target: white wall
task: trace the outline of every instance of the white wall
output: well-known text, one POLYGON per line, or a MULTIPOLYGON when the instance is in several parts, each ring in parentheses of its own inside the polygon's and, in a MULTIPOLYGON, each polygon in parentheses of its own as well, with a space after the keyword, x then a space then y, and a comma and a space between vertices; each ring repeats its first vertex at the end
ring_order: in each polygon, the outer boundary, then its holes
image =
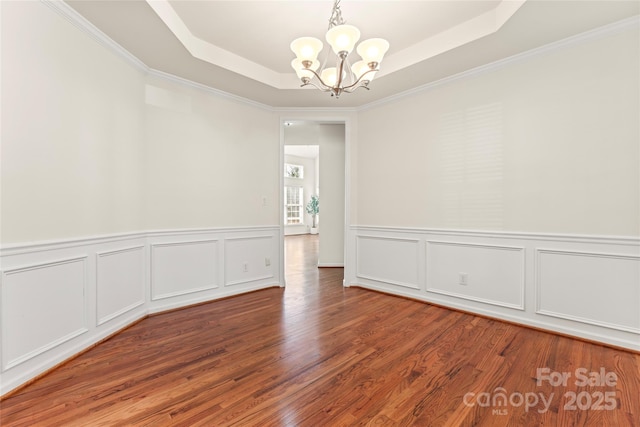
POLYGON ((455 77, 388 102, 370 106, 358 113, 359 134, 353 153, 356 166, 355 224, 349 227, 347 265, 355 266, 346 283, 392 293, 640 351, 640 91, 640 41, 637 20, 618 24, 455 77))
POLYGON ((371 225, 603 235, 638 236, 640 232, 640 138, 638 29, 610 34, 552 50, 487 71, 474 74, 359 113, 357 224, 371 225))
POLYGON ((344 235, 345 213, 345 126, 341 124, 321 124, 319 140, 320 150, 319 154, 320 204, 320 213, 321 217, 318 265, 327 267, 338 266, 344 266, 344 235))
POLYGON ((159 79, 150 79, 146 89, 157 95, 147 100, 145 136, 147 171, 145 183, 145 216, 147 229, 188 228, 219 226, 251 226, 280 223, 278 216, 279 182, 278 178, 279 168, 278 144, 279 127, 276 116, 272 112, 191 89, 159 79))
POLYGON ((1 167, 2 203, 1 240, 3 244, 140 230, 145 226, 140 202, 144 196, 142 185, 144 173, 144 74, 113 54, 107 53, 93 40, 40 2, 2 2, 2 150, 1 167))
POLYGON ((279 126, 277 116, 271 110, 198 88, 172 78, 147 75, 148 69, 122 52, 106 47, 112 43, 75 18, 64 3, 24 2, 1 2, 2 36, 2 122, 0 290, 0 362, 2 395, 127 325, 151 313, 249 291, 282 284, 279 215, 279 126))

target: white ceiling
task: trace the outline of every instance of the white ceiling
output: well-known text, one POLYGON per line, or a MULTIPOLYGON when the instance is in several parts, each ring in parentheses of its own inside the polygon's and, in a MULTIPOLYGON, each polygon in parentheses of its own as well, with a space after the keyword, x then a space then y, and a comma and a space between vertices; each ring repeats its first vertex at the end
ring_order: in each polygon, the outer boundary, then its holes
POLYGON ((314 89, 302 89, 289 64, 294 57, 288 46, 293 39, 309 35, 323 40, 333 1, 288 0, 284 1, 259 0, 209 1, 171 0, 106 0, 90 1, 66 0, 67 3, 99 29, 151 68, 261 103, 277 107, 356 107, 589 30, 639 14, 640 2, 633 0, 570 1, 554 0, 426 0, 387 0, 341 0, 343 19, 360 29, 363 39, 378 37, 387 39, 391 46, 369 91, 361 89, 338 100, 314 89))

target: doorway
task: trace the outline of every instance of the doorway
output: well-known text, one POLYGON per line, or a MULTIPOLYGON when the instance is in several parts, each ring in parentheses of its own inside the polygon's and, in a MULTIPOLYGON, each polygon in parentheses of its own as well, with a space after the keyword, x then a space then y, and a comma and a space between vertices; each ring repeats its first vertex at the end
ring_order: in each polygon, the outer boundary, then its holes
POLYGON ((316 267, 344 267, 346 215, 348 202, 346 198, 347 190, 346 156, 347 152, 346 135, 346 125, 344 121, 297 120, 284 120, 282 127, 282 213, 281 217, 282 229, 283 278, 286 278, 287 268, 285 261, 287 257, 285 252, 290 245, 285 245, 285 240, 291 236, 315 236, 318 248, 316 267), (316 219, 317 235, 312 234, 313 218, 306 211, 306 207, 313 194, 319 197, 319 213, 316 219))

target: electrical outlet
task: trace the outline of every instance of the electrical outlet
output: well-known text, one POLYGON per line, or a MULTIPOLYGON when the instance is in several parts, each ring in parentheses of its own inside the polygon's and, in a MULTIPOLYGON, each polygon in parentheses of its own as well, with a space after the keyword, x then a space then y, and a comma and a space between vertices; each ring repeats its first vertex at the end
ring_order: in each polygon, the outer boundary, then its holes
POLYGON ((468 283, 468 274, 466 273, 460 272, 459 275, 459 284, 462 285, 466 286, 468 283))
POLYGON ((265 257, 265 266, 267 266, 267 267, 271 265, 271 261, 269 257, 265 257))
POLYGON ((247 272, 249 271, 248 262, 244 262, 243 265, 243 272, 247 272))

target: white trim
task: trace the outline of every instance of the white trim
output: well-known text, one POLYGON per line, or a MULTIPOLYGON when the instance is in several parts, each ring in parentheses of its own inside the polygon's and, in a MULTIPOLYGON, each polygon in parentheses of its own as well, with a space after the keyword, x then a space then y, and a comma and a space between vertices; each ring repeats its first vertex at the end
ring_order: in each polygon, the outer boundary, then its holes
POLYGON ((585 42, 598 39, 609 35, 616 34, 629 29, 637 27, 640 23, 640 16, 634 16, 616 22, 575 35, 535 48, 480 66, 430 82, 425 84, 358 107, 358 111, 364 111, 385 105, 420 93, 427 92, 448 84, 461 80, 474 77, 488 72, 503 68, 509 65, 527 60, 533 57, 546 54, 585 42))
POLYGON ((388 283, 394 285, 412 289, 420 290, 420 239, 408 238, 403 238, 391 236, 384 236, 364 235, 356 235, 356 260, 355 273, 356 277, 368 280, 370 280, 382 283, 388 283), (416 258, 415 262, 417 283, 412 283, 386 279, 360 273, 360 268, 358 252, 360 252, 360 238, 375 240, 389 240, 413 243, 415 243, 416 253, 415 252, 416 258))
POLYGON ((432 293, 444 295, 467 300, 508 308, 523 311, 525 310, 524 303, 524 289, 522 289, 521 300, 520 305, 488 299, 480 298, 462 294, 431 288, 427 287, 426 291, 432 293))
POLYGON ((58 260, 54 260, 41 263, 30 264, 25 266, 19 266, 10 268, 2 271, 3 276, 33 270, 59 265, 73 263, 81 260, 84 261, 88 258, 88 255, 82 255, 74 257, 66 258, 58 260))
POLYGON ((546 310, 541 308, 542 297, 541 274, 541 270, 542 264, 539 257, 544 254, 572 255, 581 256, 627 260, 640 260, 640 256, 624 254, 598 252, 552 249, 536 248, 535 253, 536 266, 535 271, 535 283, 534 281, 536 299, 535 300, 535 313, 541 315, 559 318, 617 330, 625 332, 635 333, 640 335, 640 328, 636 328, 587 318, 546 310))
POLYGON ((269 105, 214 88, 206 85, 155 69, 147 68, 147 74, 150 76, 162 79, 170 82, 197 90, 206 94, 211 95, 251 106, 271 112, 273 112, 273 108, 269 105))
POLYGON ((226 241, 243 240, 267 239, 270 239, 274 237, 271 235, 250 235, 248 236, 244 236, 226 237, 225 239, 226 241))
MULTIPOLYGON (((156 230, 74 238, 15 244, 0 251, 0 261, 5 270, 0 270, 0 305, 7 302, 4 284, 11 279, 7 276, 34 269, 45 268, 65 263, 82 261, 82 271, 71 269, 77 290, 80 285, 78 275, 82 274, 83 298, 82 319, 80 324, 80 308, 78 307, 77 321, 49 342, 34 350, 35 346, 41 345, 44 341, 36 341, 33 348, 26 349, 24 354, 0 354, 0 369, 4 368, 0 392, 4 394, 28 381, 37 375, 84 350, 107 336, 124 328, 149 314, 187 306, 194 303, 209 302, 222 298, 255 290, 281 286, 283 278, 276 267, 268 272, 273 274, 267 280, 260 282, 256 276, 235 287, 224 287, 224 241, 273 239, 277 237, 280 226, 241 226, 212 228, 156 230), (211 260, 211 267, 216 269, 213 278, 206 274, 198 284, 216 282, 216 287, 210 290, 192 289, 185 293, 163 294, 160 299, 151 300, 152 248, 193 243, 206 244, 210 242, 217 245, 217 257, 211 260), (143 300, 137 295, 124 303, 125 307, 118 307, 117 311, 98 318, 98 277, 99 261, 109 256, 141 250, 143 257, 135 257, 143 274, 143 300)), ((274 266, 282 260, 275 260, 275 241, 269 241, 270 256, 274 266)), ((0 340, 7 338, 7 323, 0 319, 0 340)), ((182 288, 176 287, 167 289, 171 293, 182 288)), ((27 310, 29 301, 23 301, 27 310)), ((208 272, 209 264, 203 267, 208 272)), ((4 312, 0 307, 0 318, 4 312)))
MULTIPOLYGON (((633 236, 598 236, 549 234, 545 233, 433 229, 423 228, 362 226, 352 225, 350 229, 349 239, 353 243, 357 242, 359 236, 377 235, 394 239, 418 239, 425 242, 423 246, 425 255, 420 268, 425 273, 420 282, 421 290, 395 286, 390 280, 376 281, 360 280, 360 277, 346 277, 347 285, 369 288, 392 294, 410 297, 445 306, 536 327, 636 350, 640 350, 640 330, 630 316, 634 307, 633 303, 625 304, 625 316, 619 322, 616 318, 590 319, 589 313, 573 312, 570 306, 566 306, 568 314, 562 314, 566 305, 560 304, 560 308, 552 307, 554 311, 542 310, 540 306, 540 251, 555 253, 629 260, 637 261, 640 257, 640 238, 633 236), (522 281, 524 289, 519 289, 522 307, 514 307, 508 304, 517 304, 517 299, 510 299, 506 304, 493 301, 496 297, 491 294, 485 295, 480 292, 479 297, 460 294, 461 289, 448 288, 434 292, 428 283, 428 269, 433 266, 426 256, 429 242, 485 248, 495 248, 520 252, 522 256, 521 270, 511 270, 508 280, 495 284, 513 289, 514 280, 522 281), (540 249, 543 244, 550 249, 540 249)), ((617 274, 603 264, 594 267, 602 276, 617 274)), ((628 285, 636 270, 629 269, 624 283, 628 285)), ((357 253, 352 252, 348 262, 353 265, 357 262, 357 253)), ((635 286, 629 294, 636 295, 635 286)), ((571 264, 566 268, 577 268, 571 264)), ((390 278, 400 280, 401 276, 390 278)))
POLYGON ((145 245, 139 245, 135 246, 118 249, 99 252, 95 252, 97 257, 102 257, 109 256, 126 252, 128 252, 145 248, 145 245))
POLYGON ((3 372, 8 370, 16 366, 36 357, 41 354, 45 353, 45 352, 61 345, 89 331, 86 326, 76 330, 66 335, 48 343, 19 357, 7 362, 2 368, 3 372))
POLYGON ((239 227, 235 226, 233 227, 191 228, 185 229, 175 229, 155 230, 88 236, 72 238, 39 241, 10 244, 0 248, 0 257, 36 252, 96 244, 100 244, 125 240, 138 239, 144 239, 156 237, 197 234, 212 233, 228 233, 254 231, 274 231, 279 229, 279 226, 255 226, 239 227))
MULTIPOLYGON (((279 249, 282 286, 286 288, 286 271, 284 251, 285 251, 285 245, 284 240, 286 236, 284 220, 284 174, 280 172, 284 170, 285 156, 284 150, 285 142, 284 127, 286 122, 300 120, 318 123, 323 123, 327 122, 344 124, 345 165, 344 173, 345 197, 344 226, 344 231, 343 262, 341 266, 345 268, 344 278, 347 278, 349 264, 346 260, 350 249, 349 226, 351 207, 351 171, 352 127, 357 126, 348 115, 337 116, 333 115, 327 116, 321 114, 329 112, 333 114, 351 111, 337 108, 313 108, 306 110, 303 108, 297 108, 293 109, 283 108, 277 111, 289 111, 295 114, 280 116, 280 127, 279 190, 280 246, 279 249), (317 112, 318 115, 305 116, 304 111, 311 112, 317 112)), ((338 264, 332 265, 323 262, 321 266, 338 266, 338 264)))
MULTIPOLYGON (((224 268, 224 274, 223 287, 235 286, 240 284, 251 283, 274 278, 276 277, 273 273, 256 276, 251 277, 247 279, 243 279, 235 280, 231 281, 227 280, 227 270, 228 269, 224 268)), ((269 239, 273 239, 275 237, 272 235, 250 235, 246 236, 229 237, 225 238, 225 244, 223 249, 224 259, 228 258, 227 257, 227 248, 226 241, 253 240, 269 239)))
POLYGON ((516 252, 520 252, 522 264, 522 268, 520 280, 520 300, 519 304, 513 304, 502 301, 498 301, 490 299, 479 298, 464 294, 457 293, 430 287, 427 273, 426 277, 425 290, 428 292, 436 293, 483 303, 525 311, 526 273, 526 265, 525 248, 518 246, 509 246, 479 243, 458 242, 454 242, 430 240, 425 240, 425 249, 428 257, 429 247, 430 244, 449 246, 460 246, 482 248, 486 248, 494 250, 503 250, 516 252))
MULTIPOLYGON (((3 285, 0 291, 0 301, 4 302, 5 298, 4 294, 6 288, 5 283, 5 277, 14 274, 61 265, 81 262, 83 271, 82 276, 83 284, 82 282, 83 294, 82 327, 73 331, 23 355, 5 363, 3 351, 2 358, 2 372, 6 371, 60 345, 89 331, 87 323, 87 289, 88 285, 87 274, 87 263, 88 255, 82 255, 63 259, 15 267, 2 271, 1 277, 3 285)), ((2 320, 2 337, 6 336, 6 323, 4 316, 0 316, 2 320)))
POLYGON ((541 319, 528 319, 522 318, 516 311, 512 314, 500 311, 495 311, 488 308, 480 308, 467 304, 463 301, 451 301, 442 299, 437 296, 432 296, 400 289, 391 291, 390 289, 372 284, 354 283, 350 287, 374 290, 389 295, 404 297, 448 308, 461 310, 472 315, 477 314, 500 320, 505 320, 520 325, 538 328, 554 333, 560 333, 595 341, 603 343, 640 351, 640 343, 636 340, 632 341, 621 337, 616 337, 595 331, 586 331, 569 326, 552 323, 547 322, 541 319))
POLYGON ((112 39, 65 2, 61 0, 39 0, 44 4, 64 18, 73 25, 88 35, 95 41, 121 58, 131 65, 140 72, 147 73, 150 69, 143 62, 119 44, 112 39))
POLYGON ((97 319, 97 326, 100 326, 134 309, 143 305, 146 301, 142 300, 141 301, 137 301, 115 312, 103 317, 104 318, 97 319))
POLYGON ((194 245, 208 243, 216 243, 216 246, 220 239, 216 238, 217 239, 207 239, 188 241, 168 242, 154 243, 150 244, 150 267, 149 271, 150 277, 150 299, 152 302, 168 298, 215 289, 219 287, 218 283, 209 284, 201 287, 162 294, 154 295, 154 277, 155 263, 154 250, 160 247, 183 246, 194 245))
POLYGON ((260 276, 252 277, 248 279, 244 280, 225 281, 224 286, 225 287, 238 286, 236 285, 251 283, 269 279, 274 278, 273 274, 269 275, 264 275, 260 276))
MULTIPOLYGON (((120 316, 125 313, 145 304, 144 297, 142 300, 136 301, 129 305, 115 312, 101 318, 98 317, 98 308, 100 296, 99 287, 99 274, 100 258, 106 257, 123 253, 142 250, 142 255, 144 260, 146 245, 138 245, 129 247, 99 252, 94 253, 96 257, 95 272, 96 294, 95 303, 96 325, 100 326, 120 316)), ((140 266, 143 272, 143 294, 144 292, 144 265, 140 266)))
POLYGON ((463 79, 469 78, 504 67, 510 64, 526 60, 532 57, 545 54, 581 43, 625 31, 640 26, 640 16, 634 16, 571 36, 512 56, 467 70, 408 90, 403 92, 356 107, 278 107, 268 105, 164 72, 149 67, 109 37, 63 1, 59 0, 39 0, 44 4, 62 16, 97 42, 125 60, 138 70, 150 75, 185 86, 193 88, 212 95, 247 104, 267 111, 283 113, 294 112, 320 113, 355 112, 365 111, 374 108, 463 79))
POLYGON ((458 236, 469 236, 508 239, 520 239, 550 241, 556 241, 586 243, 598 243, 618 245, 640 245, 640 237, 632 236, 615 236, 593 235, 569 234, 540 233, 528 232, 504 231, 495 231, 477 230, 426 228, 397 227, 359 225, 352 225, 351 229, 355 231, 367 231, 390 232, 418 234, 434 234, 458 236))
POLYGON ((317 267, 320 268, 344 268, 344 263, 318 263, 317 267))

